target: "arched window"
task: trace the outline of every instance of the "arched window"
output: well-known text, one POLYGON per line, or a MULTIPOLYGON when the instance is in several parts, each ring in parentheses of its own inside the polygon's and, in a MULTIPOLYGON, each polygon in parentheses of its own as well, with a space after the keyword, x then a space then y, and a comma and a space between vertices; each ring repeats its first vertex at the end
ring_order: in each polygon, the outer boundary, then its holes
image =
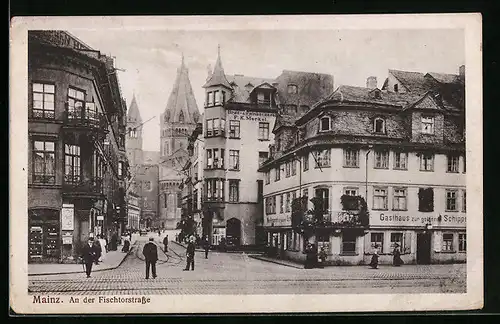
POLYGON ((184 123, 184 115, 182 111, 181 111, 179 115, 179 121, 180 123, 184 123))
POLYGON ((320 118, 320 131, 328 131, 330 130, 331 118, 327 116, 320 118))
POLYGON ((377 133, 385 133, 385 123, 384 119, 380 118, 375 118, 374 123, 374 132, 377 133))

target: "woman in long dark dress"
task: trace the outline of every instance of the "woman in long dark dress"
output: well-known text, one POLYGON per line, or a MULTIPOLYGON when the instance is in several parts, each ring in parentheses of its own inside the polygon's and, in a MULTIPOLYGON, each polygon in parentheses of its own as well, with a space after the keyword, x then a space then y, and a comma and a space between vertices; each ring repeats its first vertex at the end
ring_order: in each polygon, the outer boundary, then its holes
POLYGON ((378 250, 378 245, 375 245, 374 248, 373 255, 372 253, 372 258, 370 264, 369 264, 372 269, 377 269, 378 267, 378 257, 379 259, 378 250))
POLYGON ((401 252, 400 254, 399 246, 400 245, 396 244, 394 249, 393 252, 393 265, 396 266, 400 266, 404 263, 403 262, 400 256, 401 252))

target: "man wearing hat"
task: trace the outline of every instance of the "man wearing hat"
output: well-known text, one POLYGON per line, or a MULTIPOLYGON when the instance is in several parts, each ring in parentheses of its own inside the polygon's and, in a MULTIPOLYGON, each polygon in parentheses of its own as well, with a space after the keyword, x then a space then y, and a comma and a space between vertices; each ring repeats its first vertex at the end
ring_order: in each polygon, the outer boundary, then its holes
POLYGON ((87 243, 83 245, 82 252, 82 258, 85 265, 85 269, 87 277, 88 278, 90 278, 93 263, 97 260, 98 256, 98 250, 97 248, 94 244, 94 239, 91 235, 91 237, 89 237, 87 243))
POLYGON ((158 253, 156 244, 152 243, 154 242, 154 237, 150 237, 148 243, 144 246, 143 250, 143 254, 145 258, 146 268, 146 279, 149 279, 149 273, 151 267, 153 278, 157 278, 156 271, 156 263, 158 259, 158 253))
POLYGON ((194 236, 191 236, 189 240, 189 242, 186 249, 187 264, 185 269, 182 270, 187 271, 189 271, 190 266, 191 268, 191 270, 194 271, 194 265, 195 245, 195 240, 194 236))

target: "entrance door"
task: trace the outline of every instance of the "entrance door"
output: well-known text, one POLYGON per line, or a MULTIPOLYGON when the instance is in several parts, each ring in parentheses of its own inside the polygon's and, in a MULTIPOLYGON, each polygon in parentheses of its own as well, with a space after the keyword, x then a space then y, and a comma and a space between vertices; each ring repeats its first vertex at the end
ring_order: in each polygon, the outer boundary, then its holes
POLYGON ((417 236, 417 264, 430 264, 431 241, 431 238, 430 233, 418 233, 417 236))
POLYGON ((228 245, 232 245, 239 246, 241 242, 241 223, 240 219, 232 218, 227 221, 226 226, 226 237, 227 243, 228 245))

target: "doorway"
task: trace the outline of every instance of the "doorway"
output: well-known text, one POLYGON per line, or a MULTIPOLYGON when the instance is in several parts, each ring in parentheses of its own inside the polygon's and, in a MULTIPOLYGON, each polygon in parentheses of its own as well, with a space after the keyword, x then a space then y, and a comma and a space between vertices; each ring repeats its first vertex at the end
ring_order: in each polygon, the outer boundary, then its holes
POLYGON ((241 223, 240 219, 232 218, 227 221, 226 226, 226 236, 227 244, 230 245, 239 246, 241 242, 241 223))
POLYGON ((417 236, 417 264, 430 264, 431 258, 431 237, 430 233, 418 233, 417 236))

